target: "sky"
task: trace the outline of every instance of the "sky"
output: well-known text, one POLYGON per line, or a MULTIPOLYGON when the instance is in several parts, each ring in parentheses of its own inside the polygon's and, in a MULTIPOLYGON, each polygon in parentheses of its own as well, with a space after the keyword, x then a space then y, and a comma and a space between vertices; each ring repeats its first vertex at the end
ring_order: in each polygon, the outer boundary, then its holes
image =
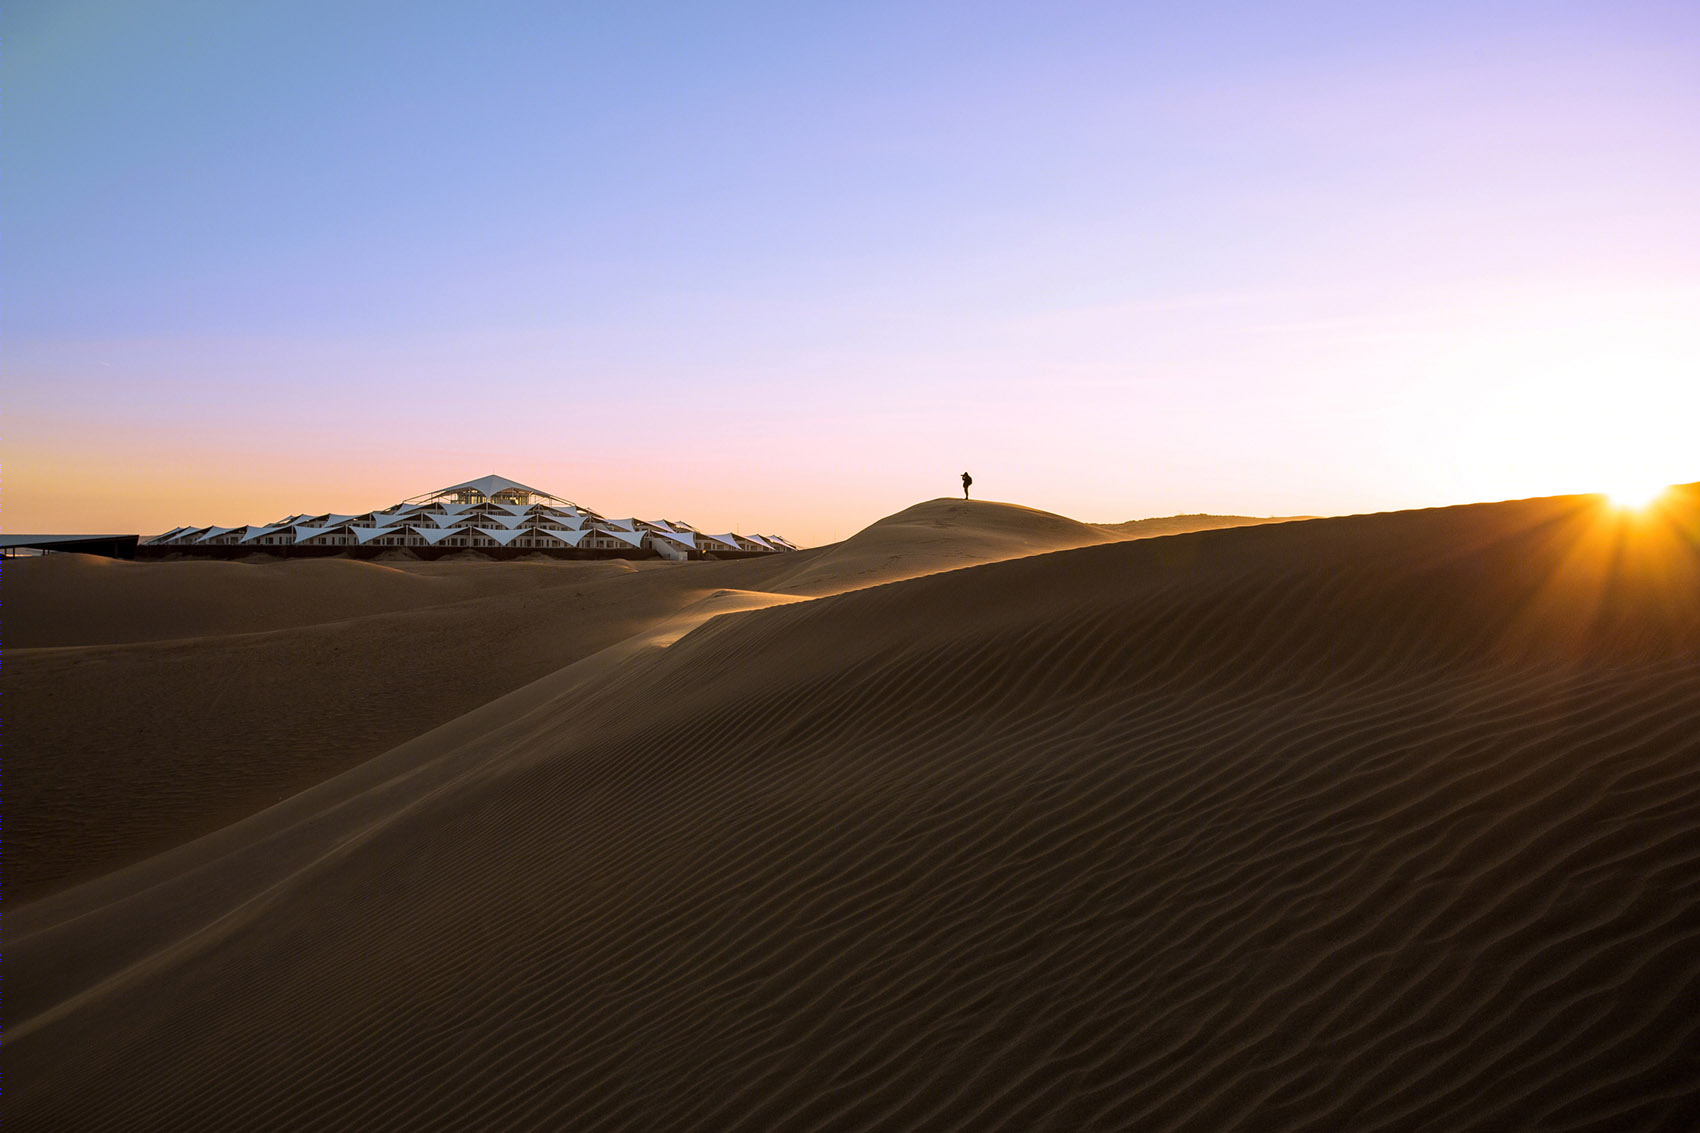
POLYGON ((1700 6, 1681 2, 1080 3, 411 3, 33 0, 4 11, 4 271, 0 278, 0 524, 7 532, 155 532, 182 524, 253 524, 297 512, 358 512, 493 472, 603 511, 830 542, 974 475, 976 494, 1103 522, 1180 513, 1336 515, 1700 479, 1700 6))

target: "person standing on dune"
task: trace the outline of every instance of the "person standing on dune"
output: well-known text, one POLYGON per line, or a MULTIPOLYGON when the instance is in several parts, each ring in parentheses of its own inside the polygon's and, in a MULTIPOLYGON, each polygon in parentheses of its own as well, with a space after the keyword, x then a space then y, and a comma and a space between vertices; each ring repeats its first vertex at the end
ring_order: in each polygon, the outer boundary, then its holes
POLYGON ((969 489, 973 482, 972 478, 967 471, 962 473, 961 478, 965 500, 969 499, 969 489))

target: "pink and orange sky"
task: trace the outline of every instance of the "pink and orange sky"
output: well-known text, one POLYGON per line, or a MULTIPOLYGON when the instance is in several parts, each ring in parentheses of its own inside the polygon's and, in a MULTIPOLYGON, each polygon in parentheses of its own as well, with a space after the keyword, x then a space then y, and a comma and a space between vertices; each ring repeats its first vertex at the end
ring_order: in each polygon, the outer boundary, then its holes
POLYGON ((1700 131, 1700 10, 1688 3, 904 4, 369 5, 53 0, 8 9, 6 381, 0 519, 8 532, 132 531, 265 521, 293 511, 360 511, 493 471, 603 510, 829 541, 975 474, 977 493, 1103 522, 1182 512, 1329 515, 1700 478, 1700 131))

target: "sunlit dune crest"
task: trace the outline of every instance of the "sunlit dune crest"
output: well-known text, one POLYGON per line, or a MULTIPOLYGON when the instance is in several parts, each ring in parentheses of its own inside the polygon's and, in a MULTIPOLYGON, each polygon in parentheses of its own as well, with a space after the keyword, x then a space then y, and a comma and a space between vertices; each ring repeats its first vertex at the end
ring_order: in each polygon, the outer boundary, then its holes
POLYGON ((1605 488, 1603 493, 1614 506, 1623 510, 1641 510, 1649 507, 1662 498, 1670 490, 1670 485, 1646 479, 1629 478, 1605 488))

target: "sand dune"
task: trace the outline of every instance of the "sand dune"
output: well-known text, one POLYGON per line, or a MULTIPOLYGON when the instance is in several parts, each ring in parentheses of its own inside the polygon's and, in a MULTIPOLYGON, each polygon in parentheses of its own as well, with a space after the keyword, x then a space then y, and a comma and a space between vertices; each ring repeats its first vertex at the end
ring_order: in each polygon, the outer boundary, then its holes
MULTIPOLYGON (((1640 521, 1576 497, 1262 526, 1105 544, 1042 513, 935 501, 838 546, 788 560, 706 565, 686 591, 643 577, 628 620, 529 683, 211 836, 13 911, 8 927, 7 1116, 21 1128, 1216 1129, 1685 1128, 1700 1091, 1700 488, 1640 521), (955 556, 934 520, 996 562, 936 574, 955 556)), ((481 617, 517 601, 533 621, 568 589, 473 601, 481 617)))
POLYGON ((1197 514, 1184 514, 1172 516, 1152 518, 1113 523, 1092 525, 1118 539, 1146 538, 1234 527, 1252 526, 1317 518, 1312 516, 1261 517, 1197 514))
POLYGON ((26 900, 143 858, 238 820, 582 657, 654 634, 718 588, 789 596, 827 592, 1104 537, 1072 521, 1019 507, 980 502, 957 544, 913 538, 911 524, 956 526, 959 504, 942 499, 887 518, 845 544, 768 559, 696 564, 681 572, 662 563, 593 562, 376 564, 332 559, 258 565, 216 562, 125 563, 77 555, 14 560, 6 564, 10 821, 4 863, 6 892, 26 900), (873 562, 858 548, 884 547, 873 562))
POLYGON ((503 594, 576 584, 588 579, 656 565, 613 562, 518 563, 495 572, 480 570, 475 563, 378 563, 341 559, 286 561, 258 565, 242 561, 126 562, 80 555, 61 555, 9 561, 5 581, 12 600, 6 625, 7 647, 73 646, 187 639, 318 625, 374 614, 418 609, 503 594))
MULTIPOLYGON (((629 637, 694 600, 703 583, 672 572, 633 573, 507 564, 492 574, 518 567, 545 584, 533 589, 335 621, 310 620, 355 600, 335 581, 305 593, 299 627, 73 648, 7 649, 9 773, 13 820, 7 829, 7 891, 26 896, 121 865, 238 819, 577 659, 629 637)), ((155 571, 203 564, 147 564, 155 571)), ((146 619, 136 617, 125 628, 137 633, 146 619)), ((233 627, 250 623, 238 614, 226 620, 233 627)))
POLYGON ((1119 536, 1056 514, 1015 505, 941 498, 919 504, 886 518, 841 543, 823 550, 779 576, 778 587, 801 594, 820 595, 882 584, 931 573, 1108 541, 1119 536))

